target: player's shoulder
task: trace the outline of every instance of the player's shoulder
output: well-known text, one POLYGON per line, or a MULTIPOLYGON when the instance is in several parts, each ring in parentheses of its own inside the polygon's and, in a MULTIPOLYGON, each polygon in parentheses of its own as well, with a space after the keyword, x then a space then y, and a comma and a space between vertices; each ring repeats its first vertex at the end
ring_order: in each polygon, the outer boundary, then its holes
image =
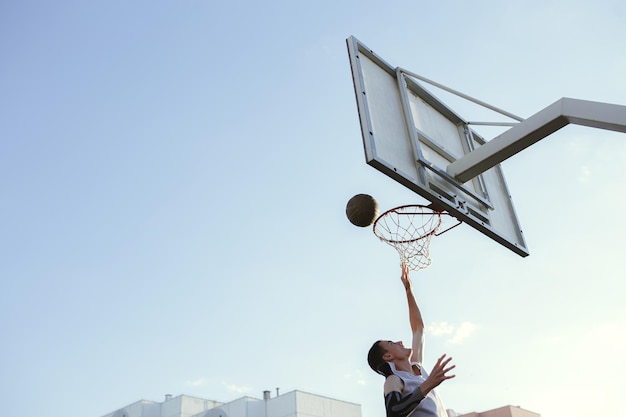
POLYGON ((391 392, 396 391, 402 393, 404 387, 404 383, 402 379, 398 376, 394 374, 386 377, 384 385, 384 396, 391 392))

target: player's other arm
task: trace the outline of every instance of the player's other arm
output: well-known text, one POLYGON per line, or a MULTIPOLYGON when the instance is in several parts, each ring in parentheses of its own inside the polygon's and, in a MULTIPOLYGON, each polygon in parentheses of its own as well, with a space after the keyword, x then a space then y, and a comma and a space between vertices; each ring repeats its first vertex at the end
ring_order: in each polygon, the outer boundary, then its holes
POLYGON ((455 375, 447 375, 455 366, 449 364, 452 358, 448 358, 444 355, 438 359, 438 360, 428 378, 413 392, 404 397, 400 396, 403 389, 403 381, 396 375, 387 376, 384 386, 386 417, 406 417, 411 414, 430 391, 439 385, 444 381, 455 377, 455 375))
POLYGON ((409 318, 412 334, 412 354, 409 360, 413 362, 423 363, 424 331, 424 324, 423 319, 412 290, 412 285, 409 274, 409 269, 406 264, 402 264, 402 271, 401 280, 404 286, 408 304, 409 318))

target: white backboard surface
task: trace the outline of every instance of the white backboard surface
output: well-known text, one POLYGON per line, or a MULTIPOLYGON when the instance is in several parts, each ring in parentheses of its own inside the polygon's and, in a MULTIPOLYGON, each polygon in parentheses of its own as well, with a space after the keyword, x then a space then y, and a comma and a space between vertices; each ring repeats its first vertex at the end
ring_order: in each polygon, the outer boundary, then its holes
POLYGON ((427 90, 415 79, 387 63, 355 38, 350 36, 347 42, 362 133, 364 149, 367 163, 474 228, 521 256, 528 256, 528 251, 500 165, 496 165, 464 183, 460 183, 446 172, 447 166, 486 142, 484 139, 471 129, 467 122, 427 90))

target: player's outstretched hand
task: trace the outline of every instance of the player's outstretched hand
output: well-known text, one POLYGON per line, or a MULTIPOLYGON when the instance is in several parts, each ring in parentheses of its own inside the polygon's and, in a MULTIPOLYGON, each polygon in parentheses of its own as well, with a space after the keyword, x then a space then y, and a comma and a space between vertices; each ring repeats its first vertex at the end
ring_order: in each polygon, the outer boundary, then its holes
POLYGON ((410 272, 408 265, 404 263, 402 263, 401 268, 402 266, 402 271, 401 280, 406 290, 410 290, 411 289, 410 272))
POLYGON ((450 375, 448 374, 451 370, 455 368, 455 365, 450 365, 451 357, 446 357, 445 353, 444 355, 439 358, 436 363, 428 377, 420 387, 420 389, 425 396, 428 392, 433 389, 439 385, 444 381, 455 377, 457 375, 450 375))

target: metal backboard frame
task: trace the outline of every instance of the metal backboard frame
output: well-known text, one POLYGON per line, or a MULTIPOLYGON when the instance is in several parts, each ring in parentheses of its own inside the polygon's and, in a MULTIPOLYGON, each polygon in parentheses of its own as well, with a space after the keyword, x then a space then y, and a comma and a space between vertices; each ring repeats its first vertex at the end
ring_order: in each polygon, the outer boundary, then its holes
POLYGON ((448 166, 487 142, 482 137, 470 128, 468 122, 456 113, 426 89, 409 73, 390 65, 354 37, 349 37, 347 42, 362 133, 366 162, 444 210, 521 256, 528 256, 528 250, 500 164, 496 165, 462 183, 446 171, 448 166))

